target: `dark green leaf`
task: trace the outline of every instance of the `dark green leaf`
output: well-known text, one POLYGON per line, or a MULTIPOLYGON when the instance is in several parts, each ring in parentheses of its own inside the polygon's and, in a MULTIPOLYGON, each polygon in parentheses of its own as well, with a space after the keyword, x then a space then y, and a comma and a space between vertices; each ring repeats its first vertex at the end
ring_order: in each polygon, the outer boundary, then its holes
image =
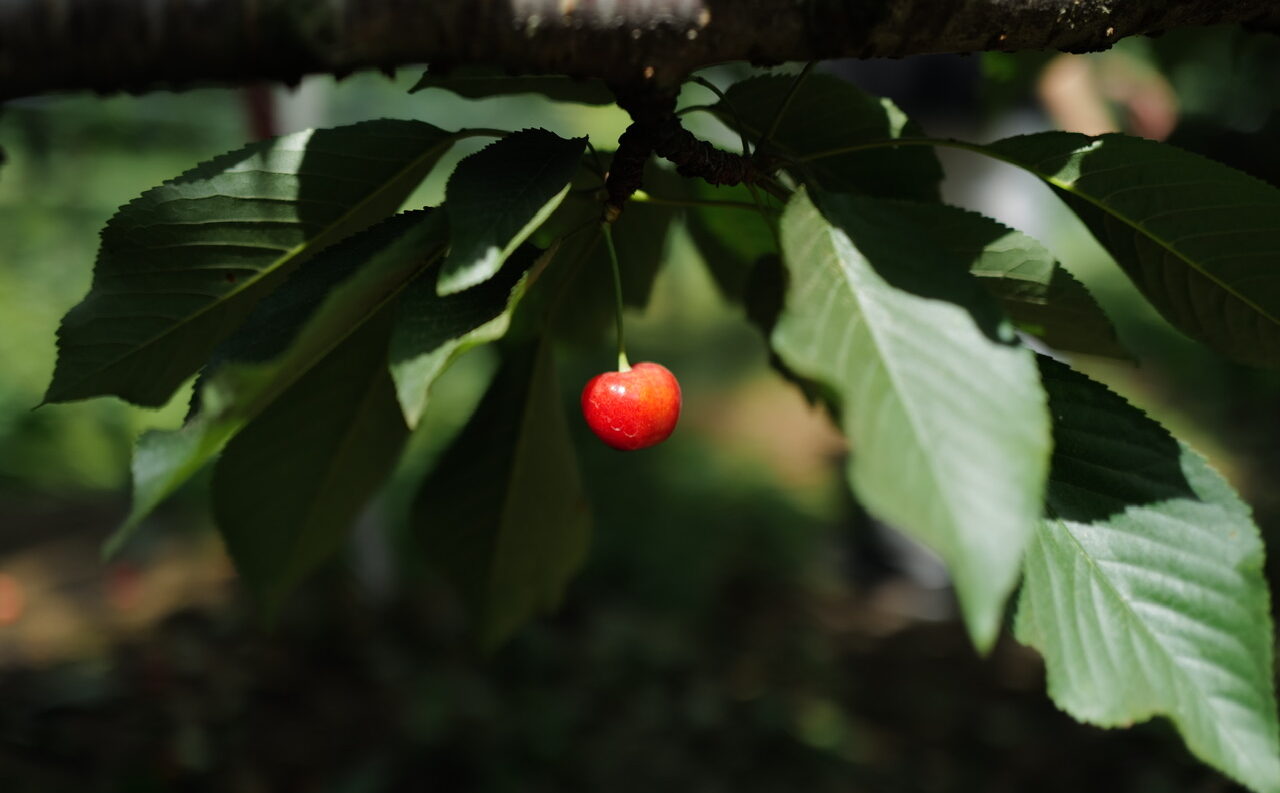
POLYGON ((1178 328, 1238 361, 1260 365, 1280 366, 1280 190, 1233 169, 1164 144, 1115 134, 1094 138, 1077 134, 1051 132, 1005 139, 977 149, 1020 166, 1041 177, 1060 192, 1155 307, 1178 328))
POLYGON ((293 587, 339 550, 354 521, 394 466, 408 433, 399 409, 385 358, 392 316, 388 310, 356 331, 231 439, 217 463, 212 481, 215 519, 239 574, 273 613, 293 587))
POLYGON ((545 341, 535 348, 522 348, 509 353, 475 414, 441 459, 415 502, 414 517, 426 552, 458 588, 473 610, 481 643, 491 649, 532 616, 556 606, 567 583, 584 558, 589 534, 590 518, 573 449, 569 439, 549 344, 545 341))
POLYGON ((496 274, 505 260, 552 213, 563 199, 578 168, 585 146, 586 138, 564 139, 544 130, 531 129, 518 132, 500 140, 462 161, 451 176, 447 185, 445 207, 449 217, 452 237, 450 250, 437 283, 438 294, 445 295, 461 291, 484 281, 496 274))
MULTIPOLYGON (((443 214, 438 211, 401 214, 332 248, 297 271, 283 286, 259 304, 242 328, 219 348, 212 366, 198 385, 199 412, 179 431, 149 432, 139 439, 133 460, 134 496, 130 515, 105 547, 108 555, 118 549, 152 510, 214 457, 233 436, 359 327, 386 306, 424 267, 439 259, 448 238, 443 214)), ((385 349, 378 357, 386 363, 385 349)))
POLYGON ((1170 717, 1194 754, 1261 793, 1280 790, 1280 760, 1272 662, 1272 629, 1260 536, 1247 507, 1200 456, 1168 435, 1161 426, 1102 386, 1060 364, 1042 358, 1041 369, 1055 421, 1055 446, 1046 498, 1046 517, 1027 550, 1025 577, 1016 623, 1017 637, 1045 654, 1051 698, 1075 718, 1103 726, 1124 726, 1159 715, 1170 717))
POLYGON ((478 99, 519 94, 539 94, 554 101, 569 102, 591 105, 608 105, 614 103, 614 96, 603 81, 595 79, 577 79, 563 75, 509 75, 494 69, 483 67, 459 67, 440 74, 429 69, 409 92, 414 93, 431 88, 439 88, 469 99, 478 99))
MULTIPOLYGON (((918 127, 888 100, 866 94, 852 84, 830 75, 813 74, 803 81, 793 97, 773 137, 763 148, 793 158, 848 148, 864 142, 922 135, 918 127)), ((944 174, 934 152, 928 148, 907 147, 844 153, 811 161, 800 173, 827 190, 854 191, 876 196, 930 201, 939 200, 938 186, 944 174)), ((726 101, 715 106, 718 117, 733 128, 740 117, 743 129, 754 142, 769 128, 795 82, 793 77, 780 75, 754 77, 729 87, 726 101)))
POLYGON ((209 161, 125 205, 104 228, 91 293, 65 317, 59 333, 59 360, 45 402, 57 402, 110 394, 147 406, 163 405, 179 385, 201 367, 216 344, 236 328, 261 297, 277 285, 288 271, 334 242, 367 227, 395 211, 452 142, 455 136, 422 122, 376 121, 330 130, 307 131, 252 145, 209 161))
POLYGON ((839 395, 843 428, 853 448, 848 476, 855 493, 874 515, 907 532, 938 552, 951 570, 970 633, 979 648, 989 648, 998 631, 1005 601, 1017 581, 1023 549, 1038 518, 1049 453, 1049 421, 1032 354, 1017 344, 1014 331, 968 271, 969 260, 931 244, 928 235, 883 201, 854 195, 815 194, 814 204, 803 190, 790 201, 781 224, 784 260, 790 279, 785 305, 772 337, 773 348, 793 371, 839 395))

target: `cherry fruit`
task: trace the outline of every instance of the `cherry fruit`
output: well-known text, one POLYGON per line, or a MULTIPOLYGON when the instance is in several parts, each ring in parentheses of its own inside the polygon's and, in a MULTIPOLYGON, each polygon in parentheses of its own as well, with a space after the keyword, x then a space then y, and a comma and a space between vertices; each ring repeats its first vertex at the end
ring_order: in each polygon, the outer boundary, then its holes
POLYGON ((665 440, 674 430, 681 409, 681 391, 675 376, 665 367, 657 363, 643 362, 621 371, 605 372, 594 377, 584 387, 581 398, 582 410, 588 426, 606 444, 618 450, 634 450, 652 446, 665 440))

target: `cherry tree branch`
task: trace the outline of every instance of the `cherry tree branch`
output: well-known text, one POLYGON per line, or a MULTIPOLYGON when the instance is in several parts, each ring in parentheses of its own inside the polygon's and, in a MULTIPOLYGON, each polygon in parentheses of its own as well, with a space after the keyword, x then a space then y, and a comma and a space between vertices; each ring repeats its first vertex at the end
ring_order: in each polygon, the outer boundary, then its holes
POLYGON ((1127 36, 1216 23, 1240 23, 1280 32, 1280 2, 1263 0, 5 0, 0 3, 0 99, 68 90, 139 91, 214 83, 247 83, 268 80, 295 81, 310 73, 344 74, 367 68, 391 69, 409 64, 491 64, 517 73, 548 72, 597 77, 617 83, 650 80, 661 87, 674 84, 699 67, 736 59, 762 64, 841 57, 892 57, 923 53, 1040 49, 1075 51, 1102 49, 1127 36))

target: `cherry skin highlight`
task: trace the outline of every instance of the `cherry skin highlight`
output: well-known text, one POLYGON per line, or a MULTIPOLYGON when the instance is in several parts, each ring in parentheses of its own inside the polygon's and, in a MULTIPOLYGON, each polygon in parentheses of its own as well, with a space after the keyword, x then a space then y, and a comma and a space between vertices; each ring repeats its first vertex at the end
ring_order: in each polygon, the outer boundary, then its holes
POLYGON ((657 363, 642 362, 625 371, 605 372, 591 379, 583 389, 581 400, 583 414, 589 427, 608 446, 621 450, 634 450, 652 446, 665 440, 675 428, 681 408, 681 391, 675 376, 665 367, 657 363))

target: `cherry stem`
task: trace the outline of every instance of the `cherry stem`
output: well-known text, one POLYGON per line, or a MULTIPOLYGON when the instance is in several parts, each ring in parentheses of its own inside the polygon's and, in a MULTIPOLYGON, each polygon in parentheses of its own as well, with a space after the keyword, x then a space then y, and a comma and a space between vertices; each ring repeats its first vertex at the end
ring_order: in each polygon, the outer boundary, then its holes
POLYGON ((618 354, 618 371, 625 372, 631 369, 625 350, 623 308, 623 302, 619 261, 613 239, 610 222, 601 223, 604 238, 608 251, 612 270, 614 291, 618 354))

